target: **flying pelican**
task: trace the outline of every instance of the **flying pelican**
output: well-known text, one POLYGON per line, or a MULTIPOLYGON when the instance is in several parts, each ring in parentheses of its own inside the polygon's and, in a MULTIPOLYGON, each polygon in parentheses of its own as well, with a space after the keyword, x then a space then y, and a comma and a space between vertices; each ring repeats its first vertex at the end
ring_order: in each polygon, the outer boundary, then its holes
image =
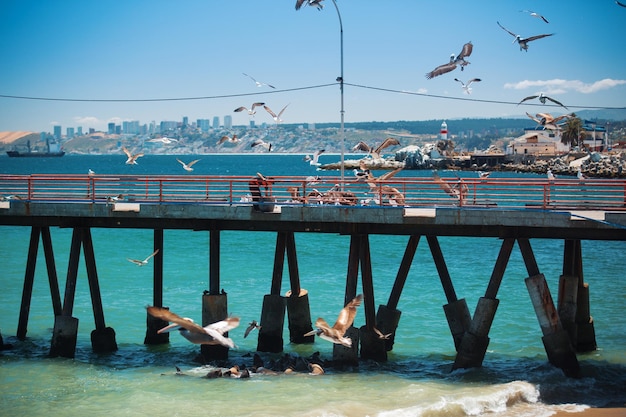
POLYGON ((127 155, 128 160, 127 158, 126 164, 133 165, 138 163, 136 162, 138 158, 144 156, 144 153, 138 153, 133 155, 126 147, 122 147, 123 152, 127 155))
POLYGON ((546 99, 564 108, 570 110, 560 102, 542 93, 539 94, 526 97, 519 102, 518 105, 528 100, 532 100, 533 99, 538 98, 541 103, 544 104, 546 103, 546 99))
POLYGON ((625 7, 626 9, 626 4, 620 2, 616 0, 615 3, 620 6, 623 7, 625 7))
POLYGON ((467 94, 471 94, 471 90, 472 90, 470 86, 473 82, 479 82, 482 80, 479 78, 474 78, 465 83, 457 78, 454 78, 455 81, 460 82, 462 87, 466 93, 467 94))
POLYGON ((546 23, 549 23, 549 21, 543 16, 533 11, 529 10, 520 10, 520 12, 530 13, 530 16, 538 18, 542 20, 546 23))
POLYGON ((372 155, 372 159, 381 159, 380 155, 383 150, 390 146, 401 145, 398 139, 392 137, 388 137, 376 148, 371 147, 362 141, 361 141, 351 149, 354 151, 362 150, 368 152, 368 155, 372 155))
POLYGON ((305 161, 309 161, 310 165, 316 166, 320 166, 322 164, 318 162, 318 160, 320 155, 324 152, 325 152, 325 149, 322 149, 317 151, 312 155, 314 156, 305 155, 304 159, 305 161))
POLYGON ((239 107, 234 110, 234 112, 240 112, 244 111, 244 110, 248 112, 248 114, 252 116, 252 115, 256 114, 256 112, 255 107, 259 107, 264 105, 266 103, 260 102, 257 102, 253 103, 250 109, 249 109, 244 106, 239 107))
POLYGON ((243 75, 248 77, 254 81, 257 87, 267 86, 273 89, 275 89, 276 88, 272 85, 262 82, 256 80, 256 79, 249 75, 245 73, 242 73, 243 75))
POLYGON ((444 74, 453 70, 460 64, 462 71, 466 65, 470 64, 470 62, 466 61, 465 58, 470 56, 472 52, 473 48, 473 44, 469 42, 464 44, 461 52, 456 56, 453 53, 450 57, 449 63, 443 64, 437 67, 432 71, 426 74, 426 79, 431 79, 437 76, 444 74))
POLYGON ((370 188, 370 192, 380 197, 379 205, 383 200, 386 196, 391 205, 404 205, 405 201, 405 196, 397 188, 386 185, 382 185, 379 183, 387 181, 397 174, 399 172, 403 170, 403 167, 400 167, 381 175, 378 177, 374 177, 371 171, 367 170, 367 176, 365 181, 367 182, 370 188))
POLYGON ((352 340, 348 337, 344 337, 347 330, 352 325, 357 312, 356 308, 360 305, 363 297, 360 293, 346 305, 340 312, 335 324, 331 327, 328 324, 323 318, 317 318, 315 325, 316 329, 312 330, 303 336, 310 336, 316 334, 322 338, 336 344, 340 344, 347 347, 352 347, 352 340))
POLYGON ((285 110, 289 104, 288 103, 285 107, 284 106, 277 116, 269 107, 265 105, 263 106, 266 111, 270 114, 276 123, 279 123, 283 121, 280 117, 285 110))
POLYGON ((520 47, 520 51, 524 49, 527 53, 528 47, 528 42, 529 42, 546 37, 554 35, 555 34, 544 34, 533 36, 526 38, 524 38, 519 35, 512 32, 505 28, 498 22, 496 23, 504 30, 514 37, 515 39, 513 43, 517 42, 520 47))
POLYGON ((240 138, 237 137, 237 134, 233 134, 232 138, 226 135, 222 136, 217 143, 217 145, 220 145, 226 142, 232 143, 236 143, 240 142, 240 138))
POLYGON ((433 172, 433 176, 435 183, 439 184, 440 188, 446 192, 450 196, 459 200, 464 200, 467 195, 469 191, 467 184, 459 177, 456 178, 458 179, 457 183, 452 186, 447 182, 440 177, 437 172, 433 172))
POLYGON ((207 325, 209 326, 202 327, 194 323, 192 319, 188 318, 183 318, 173 313, 166 309, 152 306, 147 306, 147 311, 151 316, 173 323, 161 329, 156 333, 161 333, 170 332, 174 330, 179 330, 181 335, 194 344, 221 345, 231 348, 236 347, 233 341, 229 338, 223 336, 223 334, 238 326, 240 321, 239 317, 229 317, 224 320, 207 325))
POLYGON ((526 111, 526 115, 538 124, 545 128, 543 129, 556 130, 560 127, 556 123, 565 118, 569 118, 573 116, 567 114, 555 117, 548 113, 537 113, 536 116, 533 116, 526 111))
POLYGON ((246 338, 252 330, 259 329, 262 327, 254 320, 252 320, 249 324, 249 325, 246 329, 244 334, 244 338, 246 338))
POLYGON ((324 6, 322 3, 323 0, 296 0, 295 9, 298 10, 304 5, 313 6, 315 6, 318 10, 322 10, 324 6))
POLYGON ((151 254, 143 260, 139 260, 135 259, 127 258, 128 261, 133 263, 141 267, 142 266, 147 265, 149 260, 156 255, 159 251, 159 249, 157 249, 151 254))
POLYGON ((257 139, 251 143, 251 147, 260 146, 265 148, 269 151, 267 152, 271 152, 272 148, 272 144, 268 142, 266 142, 261 139, 257 139))
POLYGON ((189 172, 193 171, 193 170, 192 166, 199 161, 199 159, 195 160, 192 161, 186 164, 184 162, 177 158, 176 160, 182 165, 183 169, 184 169, 189 172))

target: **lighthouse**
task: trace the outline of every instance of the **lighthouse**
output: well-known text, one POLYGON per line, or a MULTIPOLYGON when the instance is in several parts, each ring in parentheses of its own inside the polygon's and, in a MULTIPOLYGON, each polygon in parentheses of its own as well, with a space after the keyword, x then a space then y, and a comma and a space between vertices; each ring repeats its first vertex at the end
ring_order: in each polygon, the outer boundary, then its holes
POLYGON ((447 140, 448 136, 448 134, 447 125, 445 121, 443 121, 440 131, 440 139, 443 140, 447 140))

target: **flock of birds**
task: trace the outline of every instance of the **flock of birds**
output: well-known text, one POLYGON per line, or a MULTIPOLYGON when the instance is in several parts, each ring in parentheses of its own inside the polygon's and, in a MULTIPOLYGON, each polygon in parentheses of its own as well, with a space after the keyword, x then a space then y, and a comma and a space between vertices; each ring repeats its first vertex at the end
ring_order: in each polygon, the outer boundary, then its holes
MULTIPOLYGON (((154 317, 170 323, 156 332, 160 334, 178 331, 180 335, 193 344, 208 345, 221 345, 232 349, 238 347, 226 333, 240 325, 240 318, 230 316, 225 319, 203 326, 196 324, 192 319, 175 314, 168 309, 154 306, 146 306, 147 312, 154 317)), ((303 336, 310 336, 315 335, 334 344, 338 344, 350 348, 352 344, 352 339, 346 336, 348 329, 352 326, 357 313, 357 309, 363 301, 363 295, 359 294, 346 304, 340 311, 335 323, 331 326, 321 317, 317 318, 314 329, 303 336)), ((324 370, 319 363, 307 363, 310 373, 317 375, 324 374, 324 370)), ((249 323, 244 333, 244 339, 254 330, 260 330, 261 326, 254 320, 249 323)), ((229 369, 228 375, 236 377, 249 377, 249 374, 241 374, 241 368, 229 369)), ((379 329, 373 328, 379 339, 388 339, 392 333, 384 334, 379 329)), ((144 261, 133 261, 142 266, 159 251, 156 251, 144 261)), ((221 373, 213 376, 226 376, 221 373)), ((181 370, 177 368, 178 374, 181 370)))

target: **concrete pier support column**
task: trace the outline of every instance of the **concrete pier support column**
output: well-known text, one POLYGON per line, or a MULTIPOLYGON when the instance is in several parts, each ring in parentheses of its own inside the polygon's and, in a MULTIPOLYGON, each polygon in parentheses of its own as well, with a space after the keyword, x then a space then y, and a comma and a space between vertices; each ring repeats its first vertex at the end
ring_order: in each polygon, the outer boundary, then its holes
POLYGON ((280 295, 272 294, 268 294, 264 296, 262 308, 261 319, 257 347, 257 351, 262 352, 267 352, 278 353, 283 351, 283 331, 286 305, 285 298, 280 295))
POLYGON ((149 314, 147 314, 146 323, 147 328, 146 333, 144 340, 144 344, 150 345, 165 344, 169 343, 169 337, 170 333, 157 333, 160 329, 165 327, 169 325, 169 322, 152 316, 149 314))
POLYGON ((470 328, 472 319, 465 299, 461 299, 442 306, 454 341, 455 348, 458 352, 464 335, 470 328))
MULTIPOLYGON (((158 307, 163 307, 163 235, 164 237, 163 229, 155 229, 153 232, 153 238, 154 242, 153 249, 158 252, 153 259, 153 301, 152 305, 158 307)), ((169 323, 161 319, 156 318, 146 313, 147 317, 146 322, 146 334, 144 340, 144 344, 152 345, 169 343, 169 333, 165 333, 157 334, 158 330, 168 325, 169 323)))
POLYGON ((50 353, 50 357, 57 357, 74 358, 77 340, 77 336, 79 320, 76 318, 68 316, 56 316, 55 319, 51 344, 50 353))
POLYGON ((559 317, 563 327, 568 334, 571 342, 573 346, 576 346, 577 340, 577 328, 576 317, 577 309, 578 287, 578 277, 572 276, 561 275, 559 279, 559 283, 557 307, 559 317))
POLYGON ((490 339, 488 335, 500 300, 481 297, 478 302, 469 330, 465 333, 460 344, 453 368, 454 369, 476 367, 481 367, 484 359, 490 339))
POLYGON ((368 325, 364 325, 359 328, 360 350, 360 357, 363 359, 370 359, 379 362, 387 361, 387 355, 386 340, 380 338, 378 334, 372 329, 368 328, 368 325))
POLYGON ((390 351, 393 349, 393 345, 395 341, 395 333, 398 326, 401 315, 401 310, 393 309, 385 305, 379 305, 376 317, 376 327, 385 335, 391 333, 388 339, 384 339, 384 342, 386 351, 390 351))
POLYGON ((31 230, 30 240, 26 266, 20 311, 17 333, 17 338, 23 341, 26 337, 30 306, 34 281, 35 268, 36 264, 39 240, 40 232, 41 228, 33 226, 31 230))
POLYGON ((350 365, 357 365, 358 363, 359 344, 360 340, 359 333, 359 329, 351 326, 346 332, 345 337, 352 339, 352 346, 348 347, 338 344, 333 344, 333 361, 343 364, 350 365))
POLYGON ((577 329, 577 338, 575 348, 577 352, 589 352, 597 349, 597 346, 593 319, 590 315, 589 300, 589 287, 587 282, 578 288, 576 323, 577 329))
MULTIPOLYGON (((227 294, 213 294, 205 293, 202 297, 202 327, 223 320, 228 317, 227 302, 227 294)), ((228 359, 228 347, 221 345, 201 345, 201 354, 206 361, 228 359)), ((229 333, 225 333, 226 338, 229 333)))
POLYGON ((294 295, 291 290, 287 292, 285 296, 288 319, 288 325, 290 336, 290 342, 297 344, 314 343, 315 339, 315 335, 307 336, 303 335, 313 330, 310 313, 310 307, 308 293, 305 289, 300 289, 300 293, 299 296, 294 295))
POLYGON ((542 273, 534 276, 526 278, 525 282, 543 334, 542 340, 550 363, 563 370, 566 375, 572 377, 577 377, 579 374, 579 364, 567 333, 562 326, 546 281, 542 273))

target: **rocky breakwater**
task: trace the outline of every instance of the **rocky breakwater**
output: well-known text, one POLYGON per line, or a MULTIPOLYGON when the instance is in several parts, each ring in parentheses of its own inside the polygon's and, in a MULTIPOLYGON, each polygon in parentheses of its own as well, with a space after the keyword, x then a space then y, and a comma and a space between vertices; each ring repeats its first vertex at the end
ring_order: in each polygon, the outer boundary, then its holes
POLYGON ((626 178, 626 152, 621 152, 603 153, 593 152, 581 157, 580 154, 575 154, 571 153, 566 155, 549 159, 536 160, 530 163, 512 163, 500 165, 499 170, 503 171, 526 172, 541 174, 545 174, 550 169, 555 175, 570 176, 576 176, 579 171, 584 175, 591 178, 626 178))

